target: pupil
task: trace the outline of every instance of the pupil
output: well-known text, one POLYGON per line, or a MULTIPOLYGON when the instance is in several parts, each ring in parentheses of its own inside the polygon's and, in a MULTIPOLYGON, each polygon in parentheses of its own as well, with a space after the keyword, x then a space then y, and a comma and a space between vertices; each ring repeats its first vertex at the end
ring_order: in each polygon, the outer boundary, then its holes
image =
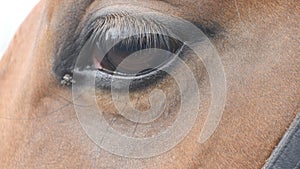
POLYGON ((155 52, 151 52, 150 48, 151 49, 155 48, 171 52, 175 54, 182 45, 181 42, 173 38, 156 34, 147 34, 147 35, 136 37, 130 37, 121 41, 116 45, 112 48, 109 51, 101 61, 101 66, 105 72, 106 71, 112 74, 127 75, 137 75, 146 74, 158 69, 162 66, 167 63, 172 59, 172 55, 166 51, 164 55, 156 55, 155 52))

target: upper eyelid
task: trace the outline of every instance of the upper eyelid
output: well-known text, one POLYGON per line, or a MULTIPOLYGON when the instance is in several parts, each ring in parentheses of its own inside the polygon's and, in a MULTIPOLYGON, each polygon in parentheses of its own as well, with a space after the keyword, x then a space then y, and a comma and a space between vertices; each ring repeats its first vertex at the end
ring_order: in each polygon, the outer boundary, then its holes
POLYGON ((123 39, 137 35, 140 35, 148 33, 155 33, 161 35, 171 35, 172 30, 171 30, 167 28, 161 23, 156 22, 155 20, 149 19, 143 16, 133 16, 126 13, 116 13, 108 15, 105 16, 101 16, 88 22, 88 27, 83 34, 86 38, 100 38, 104 40, 107 40, 107 36, 111 35, 112 37, 112 32, 115 31, 114 36, 116 36, 116 39, 123 39))
MULTIPOLYGON (((66 73, 72 74, 72 71, 74 68, 76 60, 81 50, 85 44, 93 34, 96 27, 99 26, 99 20, 103 19, 104 16, 99 15, 99 12, 93 11, 86 14, 82 19, 80 23, 77 23, 77 29, 74 30, 72 37, 69 37, 70 40, 66 40, 61 48, 58 52, 56 58, 54 62, 53 70, 58 77, 58 78, 62 78, 66 73)), ((225 30, 217 23, 206 24, 194 22, 191 22, 200 29, 201 29, 204 34, 209 38, 213 38, 220 32, 225 30)), ((155 24, 155 19, 151 21, 155 24)), ((173 21, 168 21, 171 22, 173 21)))
MULTIPOLYGON (((112 28, 118 28, 117 31, 119 31, 116 36, 121 36, 120 30, 126 28, 130 30, 126 37, 129 37, 133 35, 138 33, 138 29, 143 29, 145 30, 139 33, 151 32, 155 32, 162 35, 165 35, 174 37, 174 35, 170 29, 165 27, 163 23, 160 23, 153 18, 149 19, 142 14, 140 15, 132 15, 123 11, 121 12, 109 13, 103 16, 94 16, 90 14, 87 21, 83 24, 85 29, 83 29, 81 36, 83 36, 82 40, 83 39, 88 39, 91 37, 97 38, 99 31, 94 31, 98 29, 102 31, 102 34, 99 35, 103 37, 103 34, 107 33, 112 28), (140 24, 137 28, 131 22, 135 21, 140 24), (122 22, 117 23, 115 19, 120 19, 118 18, 123 18, 122 22), (114 25, 114 27, 110 27, 108 26, 114 25), (144 24, 140 23, 144 22, 144 24)), ((211 22, 207 23, 191 22, 193 24, 205 34, 209 39, 213 38, 221 32, 225 30, 217 23, 211 22)), ((168 21, 171 22, 173 21, 168 21)))

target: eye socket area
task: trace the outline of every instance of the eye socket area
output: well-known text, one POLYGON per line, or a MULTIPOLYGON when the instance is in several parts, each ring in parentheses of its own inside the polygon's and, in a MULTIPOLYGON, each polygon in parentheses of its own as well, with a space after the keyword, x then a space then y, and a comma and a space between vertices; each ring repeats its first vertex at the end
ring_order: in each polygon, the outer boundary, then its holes
POLYGON ((111 14, 101 16, 94 19, 88 20, 84 30, 82 32, 82 36, 85 38, 83 47, 80 52, 75 66, 76 72, 81 72, 83 77, 87 74, 92 74, 95 78, 95 84, 97 88, 104 89, 126 89, 130 83, 129 89, 134 90, 143 89, 164 79, 168 74, 167 72, 174 68, 176 64, 176 58, 181 57, 186 48, 185 44, 178 39, 172 27, 168 26, 163 20, 151 15, 135 15, 118 13, 113 15, 111 14))
POLYGON ((175 59, 174 53, 175 54, 179 53, 183 45, 183 43, 169 36, 158 34, 149 34, 151 33, 129 37, 124 39, 120 41, 106 52, 106 54, 103 54, 105 50, 106 44, 104 43, 97 42, 97 48, 98 52, 95 52, 93 60, 94 67, 100 71, 116 76, 120 76, 131 77, 145 75, 149 74, 152 72, 162 69, 166 65, 175 59), (167 51, 163 53, 161 52, 155 52, 155 49, 167 51))

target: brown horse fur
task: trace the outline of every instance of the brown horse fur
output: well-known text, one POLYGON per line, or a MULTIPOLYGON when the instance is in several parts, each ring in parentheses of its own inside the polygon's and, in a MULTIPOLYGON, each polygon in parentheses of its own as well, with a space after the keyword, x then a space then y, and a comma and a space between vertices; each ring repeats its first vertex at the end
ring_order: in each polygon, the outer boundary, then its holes
MULTIPOLYGON (((34 9, 18 31, 0 63, 0 144, 0 168, 152 168, 177 169, 190 168, 261 168, 299 110, 300 90, 299 24, 300 12, 300 6, 299 1, 261 0, 250 1, 242 0, 221 1, 215 0, 166 0, 162 1, 150 0, 145 1, 121 0, 112 1, 104 0, 42 0, 34 9), (180 17, 204 26, 221 28, 210 39, 218 51, 225 69, 227 84, 227 97, 225 109, 219 126, 211 138, 203 144, 198 144, 197 140, 207 114, 210 101, 210 88, 208 76, 203 65, 193 65, 194 61, 189 63, 196 75, 196 79, 200 82, 201 104, 199 109, 200 115, 195 126, 186 138, 172 150, 159 156, 146 159, 133 159, 116 156, 104 151, 91 141, 81 127, 74 110, 70 88, 61 86, 53 70, 54 64, 59 64, 59 59, 66 44, 76 41, 76 32, 82 20, 95 9, 100 9, 107 6, 120 5, 133 5, 146 8, 180 17)), ((147 109, 148 92, 157 86, 165 91, 169 100, 175 104, 169 104, 166 109, 167 116, 177 109, 178 94, 171 78, 165 78, 160 82, 151 86, 146 90, 133 92, 131 96, 133 102, 140 109, 147 109)), ((120 120, 116 123, 117 129, 126 133, 131 124, 125 121, 116 114, 108 92, 99 90, 97 94, 98 104, 104 106, 107 112, 106 117, 113 116, 120 120)), ((150 133, 165 122, 159 120, 156 125, 144 127, 135 133, 142 136, 144 130, 150 133)))

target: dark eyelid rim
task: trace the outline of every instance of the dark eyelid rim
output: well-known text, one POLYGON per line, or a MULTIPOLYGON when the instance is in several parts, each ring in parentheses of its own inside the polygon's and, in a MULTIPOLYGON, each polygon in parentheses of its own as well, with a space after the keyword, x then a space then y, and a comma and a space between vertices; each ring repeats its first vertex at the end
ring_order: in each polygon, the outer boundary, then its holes
MULTIPOLYGON (((97 20, 102 19, 106 16, 100 16, 93 12, 86 15, 83 20, 79 25, 77 29, 74 33, 75 41, 66 41, 64 45, 65 46, 60 53, 60 55, 70 55, 68 56, 63 58, 57 57, 60 59, 56 59, 54 65, 53 69, 55 73, 59 79, 62 79, 65 74, 69 74, 72 75, 75 64, 76 61, 82 48, 92 35, 95 29, 95 28, 100 25, 97 25, 97 20)), ((214 38, 217 34, 223 30, 221 26, 220 25, 216 23, 206 24, 191 21, 187 20, 193 24, 197 27, 210 39, 214 38)))

